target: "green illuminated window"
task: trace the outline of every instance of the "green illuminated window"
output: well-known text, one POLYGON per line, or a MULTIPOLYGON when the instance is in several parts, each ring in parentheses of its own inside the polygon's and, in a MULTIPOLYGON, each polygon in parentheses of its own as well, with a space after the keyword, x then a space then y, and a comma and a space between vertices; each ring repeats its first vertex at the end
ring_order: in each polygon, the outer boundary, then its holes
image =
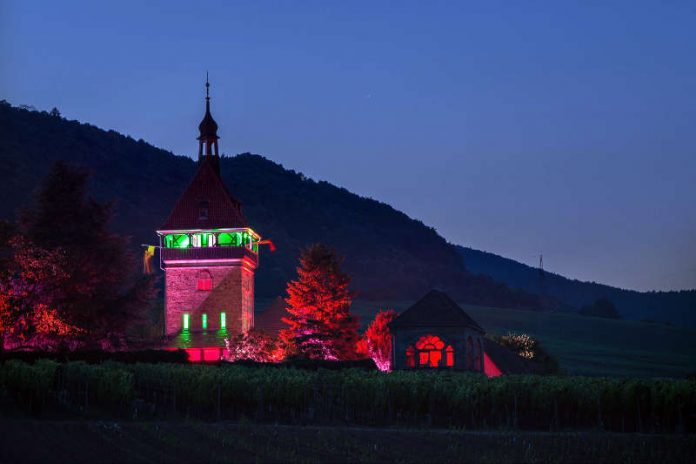
POLYGON ((183 319, 182 324, 183 330, 189 330, 189 321, 190 317, 189 313, 184 313, 183 315, 183 319))
POLYGON ((203 329, 207 329, 207 315, 208 314, 204 313, 202 315, 202 327, 203 329))
POLYGON ((234 232, 232 233, 220 233, 218 236, 218 244, 221 246, 238 246, 242 245, 242 234, 238 232, 234 232))
POLYGON ((198 248, 199 247, 212 247, 215 243, 215 236, 211 233, 198 233, 193 235, 193 246, 198 248))
POLYGON ((225 312, 221 312, 220 315, 220 328, 222 329, 226 328, 226 314, 225 312))
POLYGON ((190 243, 188 235, 184 234, 169 234, 164 236, 164 246, 167 248, 188 248, 190 243))

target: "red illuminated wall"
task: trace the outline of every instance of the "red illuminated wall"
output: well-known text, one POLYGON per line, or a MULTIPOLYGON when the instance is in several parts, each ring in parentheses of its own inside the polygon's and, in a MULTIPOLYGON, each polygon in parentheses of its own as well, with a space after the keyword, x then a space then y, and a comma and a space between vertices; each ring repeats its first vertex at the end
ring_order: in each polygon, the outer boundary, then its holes
POLYGON ((490 358, 487 353, 484 352, 484 373, 489 377, 496 377, 502 375, 502 371, 498 367, 490 358))

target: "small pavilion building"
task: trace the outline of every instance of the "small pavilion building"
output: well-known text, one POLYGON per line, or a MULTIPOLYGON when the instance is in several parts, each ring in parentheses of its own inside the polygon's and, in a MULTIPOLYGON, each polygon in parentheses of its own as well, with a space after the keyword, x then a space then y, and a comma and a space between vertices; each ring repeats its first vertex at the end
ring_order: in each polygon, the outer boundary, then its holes
POLYGON ((447 295, 440 291, 432 290, 392 321, 389 327, 392 334, 392 369, 406 370, 410 369, 437 370, 448 369, 483 373, 489 377, 507 375, 536 373, 539 369, 536 365, 507 348, 485 337, 485 330, 447 295))
POLYGON ((390 327, 393 339, 392 348, 392 369, 445 369, 466 370, 484 372, 484 330, 445 293, 436 290, 432 290, 391 322, 390 327))

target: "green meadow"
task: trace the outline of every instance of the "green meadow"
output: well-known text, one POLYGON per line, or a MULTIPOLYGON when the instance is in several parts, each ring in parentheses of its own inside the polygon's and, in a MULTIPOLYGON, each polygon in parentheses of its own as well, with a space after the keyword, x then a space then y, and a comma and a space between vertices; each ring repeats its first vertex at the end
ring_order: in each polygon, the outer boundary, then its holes
MULTIPOLYGON (((627 320, 614 320, 582 316, 566 313, 553 313, 483 307, 461 304, 465 311, 489 333, 502 334, 509 332, 525 332, 539 339, 544 347, 559 360, 561 366, 568 374, 598 376, 644 377, 683 377, 696 373, 696 331, 667 325, 627 320)), ((353 304, 353 311, 360 317, 363 328, 380 308, 391 308, 402 311, 414 302, 379 302, 356 300, 353 304)))

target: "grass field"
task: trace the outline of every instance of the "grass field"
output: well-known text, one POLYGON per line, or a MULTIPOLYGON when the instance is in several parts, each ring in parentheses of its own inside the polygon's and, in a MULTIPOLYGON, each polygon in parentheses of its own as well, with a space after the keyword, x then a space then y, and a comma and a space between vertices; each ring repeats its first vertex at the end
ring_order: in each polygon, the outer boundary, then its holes
POLYGON ((696 450, 696 438, 692 435, 649 435, 598 433, 563 433, 476 432, 408 429, 383 429, 348 427, 315 427, 264 425, 240 423, 70 421, 0 420, 0 462, 15 463, 144 463, 167 462, 179 463, 198 462, 214 463, 223 462, 356 462, 399 462, 403 463, 450 462, 490 463, 495 462, 634 462, 691 462, 696 450))
MULTIPOLYGON (((551 354, 558 358, 562 367, 570 374, 600 376, 650 377, 681 377, 696 372, 696 331, 666 325, 624 320, 612 320, 579 316, 574 314, 537 312, 462 305, 469 315, 475 319, 487 332, 501 334, 511 331, 528 333, 538 338, 551 354)), ((360 316, 362 324, 369 324, 378 308, 391 308, 401 311, 414 302, 370 302, 357 300, 353 304, 353 311, 360 316)))

